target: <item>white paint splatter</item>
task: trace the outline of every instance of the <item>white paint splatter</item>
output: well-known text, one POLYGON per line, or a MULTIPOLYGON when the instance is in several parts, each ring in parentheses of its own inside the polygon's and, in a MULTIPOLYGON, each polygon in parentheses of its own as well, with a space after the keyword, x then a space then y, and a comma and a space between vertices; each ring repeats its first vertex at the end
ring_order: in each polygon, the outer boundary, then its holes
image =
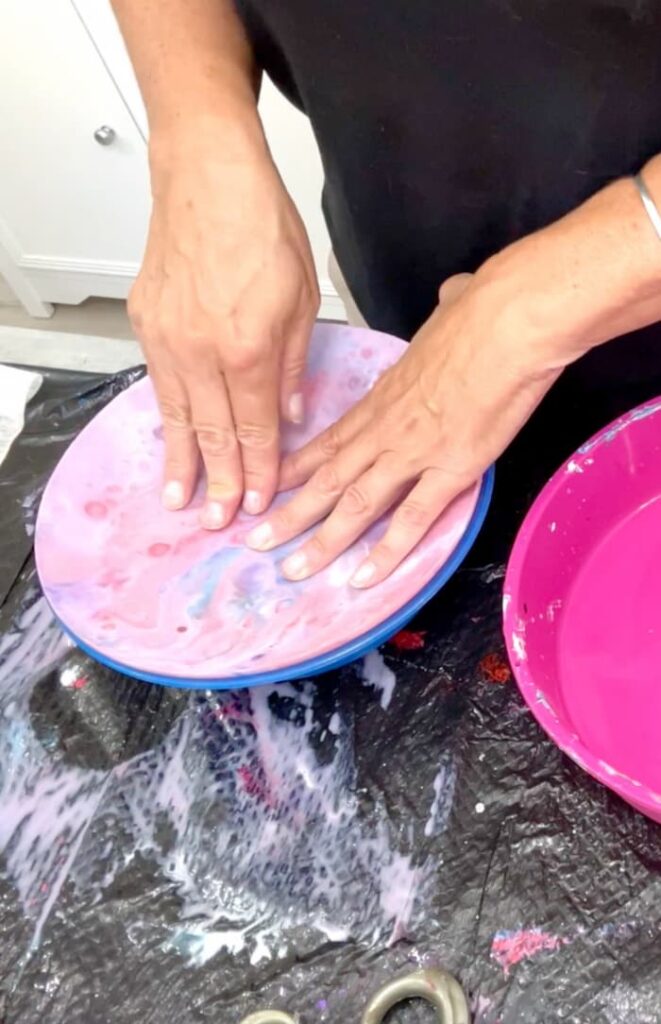
MULTIPOLYGON (((235 957, 246 948, 245 934, 241 931, 210 931, 177 929, 172 937, 164 943, 164 948, 173 950, 185 956, 192 966, 202 966, 223 950, 235 957)), ((258 962, 253 960, 254 951, 250 958, 251 963, 258 962)), ((270 956, 267 949, 267 956, 270 956)))
POLYGON ((63 687, 68 689, 74 687, 77 681, 81 678, 81 674, 77 666, 68 666, 60 673, 60 683, 63 687))
POLYGON ((471 1007, 473 1015, 473 1024, 486 1024, 487 1017, 491 1015, 493 1007, 492 1001, 486 997, 478 995, 473 999, 471 1007))
POLYGON ((365 685, 374 687, 380 695, 380 704, 385 711, 390 705, 396 684, 396 675, 386 664, 381 652, 376 650, 371 652, 364 658, 362 668, 361 677, 365 685))
POLYGON ((512 648, 516 657, 518 658, 519 662, 523 662, 527 660, 527 655, 524 634, 521 632, 514 632, 512 635, 512 648))
POLYGON ((338 943, 348 941, 350 934, 345 927, 330 923, 323 918, 318 917, 313 922, 314 926, 318 931, 326 936, 332 943, 338 943))
MULTIPOLYGON (((158 746, 108 771, 84 769, 48 752, 33 731, 29 705, 32 690, 50 669, 69 679, 66 666, 56 668, 71 645, 64 639, 44 601, 37 599, 0 643, 0 852, 4 852, 6 871, 33 926, 33 949, 67 883, 68 898, 94 902, 138 854, 153 861, 174 886, 180 901, 179 921, 174 927, 167 947, 200 964, 221 953, 248 956, 254 964, 287 949, 291 935, 313 921, 333 941, 359 940, 394 941, 410 929, 427 874, 394 846, 384 808, 366 821, 359 812, 352 733, 333 715, 334 754, 321 765, 316 753, 315 685, 308 682, 237 693, 193 694, 169 733, 158 746)), ((389 705, 396 679, 378 656, 369 660, 369 682, 380 691, 382 708, 389 705)))
POLYGON ((482 802, 478 802, 475 806, 475 813, 479 815, 483 814, 485 812, 486 808, 485 804, 482 802))
POLYGON ((639 422, 652 416, 661 410, 661 402, 657 401, 638 408, 634 410, 615 422, 611 427, 601 433, 578 449, 580 454, 585 454, 605 443, 609 443, 613 440, 624 430, 634 423, 639 422))
POLYGON ((392 932, 387 944, 390 946, 407 937, 412 914, 414 901, 422 880, 421 870, 411 865, 411 857, 397 854, 381 869, 381 905, 385 918, 393 922, 392 932))
POLYGON ((256 943, 250 958, 250 963, 254 966, 263 961, 272 959, 272 955, 262 935, 258 934, 256 943))
POLYGON ((536 702, 546 710, 554 719, 558 719, 557 713, 545 694, 541 689, 537 689, 536 694, 536 702))
POLYGON ((441 832, 445 829, 452 807, 456 783, 456 768, 453 760, 448 757, 444 759, 439 768, 433 782, 434 797, 432 803, 429 817, 425 825, 424 834, 428 837, 441 832))

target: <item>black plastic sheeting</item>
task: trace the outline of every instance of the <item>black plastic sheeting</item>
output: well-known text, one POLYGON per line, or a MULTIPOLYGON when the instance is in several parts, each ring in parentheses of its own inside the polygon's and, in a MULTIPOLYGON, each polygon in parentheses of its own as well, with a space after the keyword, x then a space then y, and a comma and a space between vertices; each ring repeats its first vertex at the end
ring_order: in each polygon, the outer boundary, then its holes
MULTIPOLYGON (((94 663, 63 638, 40 595, 30 541, 40 492, 60 453, 90 417, 139 374, 137 370, 108 379, 50 371, 0 475, 0 848, 0 1020, 8 1024, 237 1024, 245 1014, 271 1005, 298 1015, 303 1023, 357 1024, 370 994, 388 978, 421 965, 442 965, 459 976, 479 1024, 540 1024, 560 1020, 581 1024, 658 1024, 661 1020, 661 830, 584 774, 545 738, 524 706, 505 664, 500 622, 502 578, 507 551, 530 498, 564 456, 613 415, 661 390, 661 379, 614 395, 578 393, 569 375, 502 461, 489 521, 466 565, 402 636, 357 666, 309 682, 234 694, 192 694, 135 683, 94 663)), ((430 1009, 415 1004, 393 1011, 388 1024, 431 1022, 430 1009)))

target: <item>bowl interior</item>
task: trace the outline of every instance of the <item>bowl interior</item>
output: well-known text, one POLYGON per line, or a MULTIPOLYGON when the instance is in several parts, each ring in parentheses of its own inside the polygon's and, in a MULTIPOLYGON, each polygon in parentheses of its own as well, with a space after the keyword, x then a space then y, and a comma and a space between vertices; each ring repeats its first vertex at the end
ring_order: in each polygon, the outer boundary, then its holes
POLYGON ((515 545, 508 571, 505 600, 506 641, 522 692, 544 728, 580 763, 631 801, 656 816, 661 814, 661 549, 661 401, 636 410, 588 442, 549 482, 530 512, 515 545))

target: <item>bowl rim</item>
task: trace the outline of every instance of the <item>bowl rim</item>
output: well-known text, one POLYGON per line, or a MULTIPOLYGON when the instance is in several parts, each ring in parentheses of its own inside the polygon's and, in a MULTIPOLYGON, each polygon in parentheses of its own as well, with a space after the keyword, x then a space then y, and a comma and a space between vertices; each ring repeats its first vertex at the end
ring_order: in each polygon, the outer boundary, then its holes
POLYGON ((569 726, 565 724, 538 685, 529 666, 526 649, 526 620, 518 601, 522 576, 529 552, 541 520, 546 516, 549 504, 561 488, 566 486, 568 474, 581 472, 585 465, 591 466, 594 453, 627 429, 661 411, 661 397, 643 403, 602 428, 572 454, 552 476, 534 500, 517 534, 507 566, 502 601, 504 639, 515 679, 526 704, 539 724, 562 751, 584 770, 640 810, 661 822, 661 795, 646 784, 615 768, 592 751, 569 726))

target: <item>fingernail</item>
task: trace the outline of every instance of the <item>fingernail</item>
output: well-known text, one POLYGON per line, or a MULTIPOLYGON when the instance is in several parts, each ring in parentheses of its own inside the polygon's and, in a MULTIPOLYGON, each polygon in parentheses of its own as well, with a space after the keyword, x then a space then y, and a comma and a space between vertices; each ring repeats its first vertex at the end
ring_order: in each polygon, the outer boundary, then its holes
POLYGON ((247 490, 244 496, 243 505, 244 510, 249 514, 254 515, 259 514, 263 509, 263 500, 261 495, 259 492, 252 490, 247 490))
POLYGON ((375 575, 376 571, 376 567, 374 563, 368 561, 362 564, 354 574, 350 581, 351 585, 359 588, 365 586, 371 582, 375 575))
POLYGON ((292 579, 299 579, 308 574, 309 568, 307 558, 301 551, 286 559, 283 563, 282 568, 283 574, 292 579))
POLYGON ((246 544, 251 548, 258 550, 266 550, 273 545, 273 531, 269 523, 262 523, 248 534, 246 538, 246 544))
POLYGON ((178 481, 169 481, 163 489, 162 496, 163 505, 170 510, 177 510, 183 507, 184 503, 184 492, 183 485, 178 481))
POLYGON ((225 524, 225 511, 222 505, 217 502, 211 501, 206 504, 203 509, 201 515, 201 521, 203 526, 208 529, 219 529, 225 524))
POLYGON ((289 400, 289 406, 288 408, 290 421, 295 424, 302 424, 304 419, 304 403, 303 394, 299 392, 292 395, 289 400))

